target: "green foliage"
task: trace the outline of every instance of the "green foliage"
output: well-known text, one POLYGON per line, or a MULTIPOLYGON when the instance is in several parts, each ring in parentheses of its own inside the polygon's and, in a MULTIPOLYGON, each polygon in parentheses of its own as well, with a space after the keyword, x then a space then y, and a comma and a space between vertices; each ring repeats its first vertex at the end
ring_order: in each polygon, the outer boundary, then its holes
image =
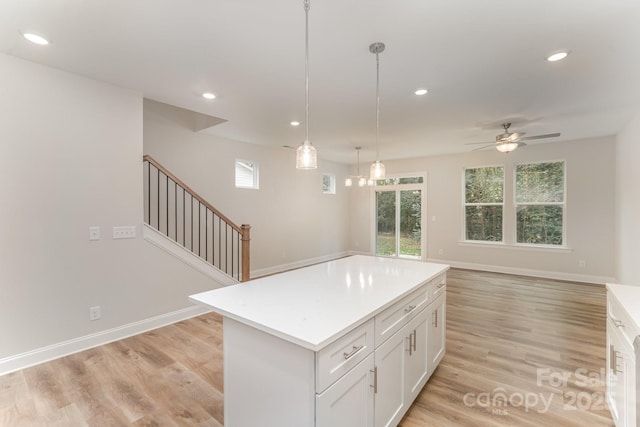
MULTIPOLYGON (((400 238, 400 255, 406 255, 421 256, 421 190, 400 190, 399 228, 400 238)), ((377 255, 396 255, 396 191, 377 191, 376 195, 377 217, 377 255)))
POLYGON ((537 203, 564 202, 564 162, 552 162, 548 163, 538 163, 517 165, 516 170, 516 203, 537 203))
POLYGON ((465 203, 466 239, 482 241, 502 241, 503 202, 504 192, 504 167, 497 166, 471 169, 465 169, 465 203))
POLYGON ((470 169, 465 169, 465 203, 502 203, 504 191, 504 168, 499 166, 494 167, 489 167, 470 169))

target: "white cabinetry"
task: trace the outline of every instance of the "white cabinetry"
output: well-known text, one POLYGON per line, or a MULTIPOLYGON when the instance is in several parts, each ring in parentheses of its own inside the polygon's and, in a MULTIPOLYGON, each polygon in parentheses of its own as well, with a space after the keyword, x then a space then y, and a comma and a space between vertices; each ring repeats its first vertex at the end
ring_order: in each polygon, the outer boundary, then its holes
POLYGON ((444 356, 445 352, 446 334, 446 293, 442 292, 429 307, 430 317, 429 321, 428 340, 427 350, 428 354, 428 375, 430 376, 433 372, 444 356))
POLYGON ((617 427, 636 427, 636 360, 632 342, 640 332, 625 307, 612 291, 610 286, 607 301, 607 399, 612 417, 617 427))
POLYGON ((430 374, 444 353, 444 289, 446 265, 371 257, 355 256, 192 296, 191 300, 207 305, 223 315, 225 427, 253 427, 259 425, 285 427, 365 427, 397 425, 427 381, 430 374), (428 352, 431 340, 437 347, 437 356, 428 352), (428 336, 435 327, 439 335, 435 338, 428 336))

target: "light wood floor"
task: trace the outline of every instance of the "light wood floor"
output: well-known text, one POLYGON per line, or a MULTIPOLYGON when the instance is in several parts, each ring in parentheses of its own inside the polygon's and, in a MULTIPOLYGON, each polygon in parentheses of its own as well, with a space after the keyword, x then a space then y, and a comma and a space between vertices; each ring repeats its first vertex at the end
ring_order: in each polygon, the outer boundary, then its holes
MULTIPOLYGON (((401 423, 401 427, 444 426, 613 426, 604 398, 605 378, 599 374, 605 365, 605 288, 597 286, 454 269, 449 272, 447 290, 447 354, 401 423)), ((221 320, 217 315, 209 314, 0 377, 0 426, 221 426, 223 422, 222 338, 221 320)))

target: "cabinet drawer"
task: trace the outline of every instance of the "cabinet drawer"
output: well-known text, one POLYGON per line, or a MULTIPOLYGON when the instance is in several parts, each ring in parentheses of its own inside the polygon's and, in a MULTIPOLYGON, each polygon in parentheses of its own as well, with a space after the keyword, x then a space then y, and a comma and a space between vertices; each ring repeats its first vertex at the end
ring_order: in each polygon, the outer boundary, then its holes
POLYGON ((426 284, 385 310, 381 313, 375 316, 375 346, 376 348, 389 338, 396 332, 402 328, 406 322, 407 322, 417 314, 425 307, 428 300, 428 285, 426 284))
POLYGON ((634 338, 638 335, 640 335, 640 331, 636 329, 635 324, 627 312, 618 301, 615 296, 608 292, 607 295, 607 317, 611 320, 613 325, 618 329, 629 345, 633 345, 634 338))
POLYGON ((429 301, 432 301, 440 295, 446 292, 446 276, 443 274, 435 279, 431 280, 428 285, 429 289, 429 301))
POLYGON ((374 350, 374 322, 372 318, 371 320, 344 335, 321 350, 317 353, 316 364, 316 393, 320 393, 364 359, 374 350))

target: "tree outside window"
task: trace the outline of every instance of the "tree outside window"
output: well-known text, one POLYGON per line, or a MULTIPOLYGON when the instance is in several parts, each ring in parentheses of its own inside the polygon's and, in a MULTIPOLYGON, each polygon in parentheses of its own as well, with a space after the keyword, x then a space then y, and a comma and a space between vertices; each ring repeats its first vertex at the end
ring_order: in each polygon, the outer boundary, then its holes
POLYGON ((492 167, 470 168, 464 170, 465 186, 465 198, 464 202, 465 208, 465 240, 480 241, 503 242, 504 177, 504 169, 501 165, 492 167))
POLYGON ((516 201, 517 243, 547 245, 564 245, 564 228, 563 223, 565 199, 565 169, 564 162, 554 162, 522 164, 516 166, 516 201))

